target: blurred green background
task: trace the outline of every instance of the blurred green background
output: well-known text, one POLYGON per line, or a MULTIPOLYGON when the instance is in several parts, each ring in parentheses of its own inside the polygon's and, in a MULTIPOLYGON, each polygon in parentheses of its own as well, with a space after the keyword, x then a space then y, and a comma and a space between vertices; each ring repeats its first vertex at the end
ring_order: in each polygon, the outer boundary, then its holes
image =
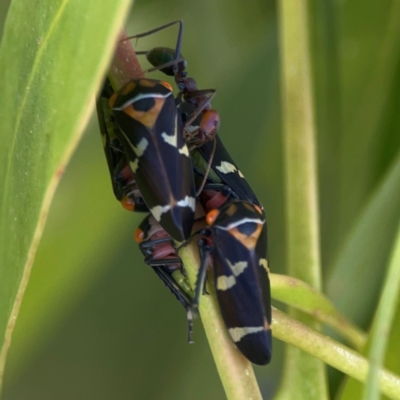
MULTIPOLYGON (((143 216, 128 213, 114 200, 95 114, 80 145, 67 169, 55 197, 16 328, 9 357, 3 398, 7 400, 88 399, 224 399, 224 394, 199 320, 195 322, 194 345, 187 345, 185 312, 144 262, 133 240, 133 233, 143 216)), ((400 212, 398 205, 399 188, 393 188, 384 209, 380 208, 367 226, 360 225, 398 154, 400 142, 398 109, 400 100, 399 38, 394 2, 366 0, 340 1, 313 1, 310 21, 318 136, 322 260, 327 292, 343 312, 366 329, 370 323, 400 212)), ((278 28, 275 2, 271 0, 171 0, 139 0, 134 3, 126 28, 129 33, 138 33, 177 19, 184 19, 185 27, 182 52, 188 61, 189 75, 195 78, 200 88, 216 88, 218 92, 212 105, 220 112, 222 121, 220 136, 264 205, 268 215, 270 267, 273 272, 285 273, 285 251, 284 183, 280 115, 278 28)), ((272 365, 255 369, 264 397, 271 398, 279 383, 283 347, 275 340, 272 365)), ((176 32, 172 29, 138 41, 137 49, 149 49, 156 45, 174 47, 176 32)))

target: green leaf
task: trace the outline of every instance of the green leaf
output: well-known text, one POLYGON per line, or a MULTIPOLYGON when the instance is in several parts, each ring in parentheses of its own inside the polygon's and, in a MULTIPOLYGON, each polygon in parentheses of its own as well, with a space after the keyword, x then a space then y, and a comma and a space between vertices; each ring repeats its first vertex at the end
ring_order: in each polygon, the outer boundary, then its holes
MULTIPOLYGON (((396 157, 399 146, 399 137, 396 133, 398 125, 398 72, 400 37, 400 4, 396 1, 381 2, 356 0, 351 2, 344 3, 339 7, 341 20, 338 32, 341 38, 340 59, 342 109, 340 114, 343 119, 343 128, 338 134, 340 152, 337 159, 341 181, 339 193, 340 214, 338 220, 340 227, 339 235, 343 239, 356 221, 361 207, 365 204, 365 200, 375 188, 396 157), (362 18, 360 18, 360 6, 362 10, 362 18)), ((385 248, 386 254, 391 250, 385 248)))
MULTIPOLYGON (((400 343, 398 339, 400 336, 400 294, 398 294, 396 299, 398 304, 394 321, 390 333, 384 364, 386 368, 395 373, 400 374, 400 360, 398 356, 400 349, 400 343)), ((344 381, 341 389, 336 397, 337 399, 344 400, 351 400, 361 398, 365 389, 365 385, 354 379, 346 377, 344 381)), ((382 396, 385 400, 393 397, 382 396)))
POLYGON ((6 385, 9 376, 15 379, 23 367, 28 364, 37 349, 50 338, 58 324, 81 299, 96 276, 103 274, 107 266, 115 263, 109 249, 118 246, 121 239, 115 232, 125 235, 128 239, 132 239, 132 230, 140 215, 132 215, 132 223, 124 224, 127 216, 125 210, 116 202, 112 192, 97 125, 92 124, 70 163, 68 170, 61 182, 54 199, 40 245, 35 259, 29 284, 24 297, 19 317, 13 335, 13 342, 8 359, 6 375, 6 385), (79 200, 79 207, 75 206, 79 200))
POLYGON ((0 156, 0 334, 3 340, 0 358, 0 376, 3 375, 6 356, 15 322, 29 277, 30 271, 47 216, 48 209, 56 187, 68 160, 81 135, 93 108, 93 100, 112 53, 113 44, 129 4, 129 0, 122 0, 100 4, 92 0, 82 2, 77 0, 43 1, 32 2, 17 0, 11 4, 4 30, 0 51, 0 89, 5 101, 0 110, 0 118, 2 122, 0 156))
POLYGON ((400 350, 399 340, 400 328, 400 294, 399 290, 400 282, 400 231, 399 229, 383 291, 375 318, 368 345, 365 354, 369 353, 370 363, 370 368, 365 387, 358 382, 352 379, 347 379, 340 398, 343 400, 357 398, 361 398, 363 394, 365 399, 371 400, 380 398, 379 385, 379 378, 378 371, 381 366, 385 365, 393 371, 399 373, 400 371, 400 363, 398 355, 400 350))
POLYGON ((385 265, 395 236, 400 213, 396 200, 400 194, 398 161, 399 138, 397 134, 399 120, 398 107, 398 72, 397 68, 399 57, 397 50, 400 38, 400 7, 398 2, 378 3, 374 1, 353 1, 340 7, 342 26, 338 32, 341 36, 341 75, 342 115, 332 114, 333 119, 343 116, 343 128, 336 137, 338 144, 334 155, 333 167, 340 178, 339 197, 326 198, 327 207, 340 207, 335 226, 326 227, 332 231, 325 241, 330 241, 332 236, 341 242, 341 246, 335 254, 326 259, 328 268, 327 293, 337 307, 356 323, 365 326, 369 323, 377 302, 383 275, 376 272, 385 265), (359 7, 363 8, 363 19, 359 19, 359 7))
POLYGON ((378 382, 379 382, 378 372, 383 363, 389 338, 388 332, 390 332, 396 308, 400 286, 400 230, 398 230, 397 237, 387 275, 380 302, 378 307, 374 325, 371 335, 371 347, 369 352, 370 368, 367 379, 364 396, 364 400, 372 400, 379 399, 380 395, 378 382))
POLYGON ((381 271, 394 236, 396 227, 400 217, 400 210, 397 206, 397 200, 400 195, 400 156, 388 172, 367 203, 357 223, 348 238, 344 247, 338 256, 327 282, 327 293, 339 310, 345 312, 347 317, 356 321, 365 320, 370 309, 375 307, 375 293, 380 289, 376 282, 382 280, 382 273, 377 274, 377 270, 381 271), (362 295, 368 292, 368 296, 362 295))

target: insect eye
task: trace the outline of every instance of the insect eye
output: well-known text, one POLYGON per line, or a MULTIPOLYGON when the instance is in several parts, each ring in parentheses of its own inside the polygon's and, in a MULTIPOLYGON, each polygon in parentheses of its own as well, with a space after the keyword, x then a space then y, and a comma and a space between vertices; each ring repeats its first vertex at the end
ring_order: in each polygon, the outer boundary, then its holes
POLYGON ((132 105, 136 111, 146 112, 152 109, 155 105, 155 99, 152 97, 148 97, 150 98, 146 98, 135 101, 132 105))

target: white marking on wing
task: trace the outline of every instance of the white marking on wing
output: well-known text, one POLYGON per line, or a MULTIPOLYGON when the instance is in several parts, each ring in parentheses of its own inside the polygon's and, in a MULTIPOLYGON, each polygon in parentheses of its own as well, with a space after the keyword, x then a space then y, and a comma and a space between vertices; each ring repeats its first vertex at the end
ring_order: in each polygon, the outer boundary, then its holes
POLYGON ((138 158, 142 156, 144 153, 149 144, 148 140, 146 138, 142 138, 135 148, 131 141, 123 131, 122 132, 123 134, 129 144, 129 145, 134 152, 135 154, 138 158))
POLYGON ((238 170, 237 169, 233 164, 232 164, 226 161, 222 161, 220 165, 216 167, 216 169, 225 174, 232 173, 238 170))
POLYGON ((178 201, 177 204, 180 207, 190 207, 193 211, 193 212, 195 211, 195 207, 196 201, 194 197, 187 196, 183 199, 178 201))
POLYGON ((157 221, 158 222, 160 222, 162 214, 167 212, 170 210, 171 206, 170 205, 167 205, 163 206, 156 206, 151 209, 150 210, 150 211, 153 216, 157 221))
POLYGON ((132 147, 135 153, 138 158, 142 156, 144 153, 149 144, 148 140, 146 138, 142 138, 141 140, 136 147, 132 145, 132 147))
POLYGON ((235 276, 238 276, 243 273, 243 272, 248 266, 248 262, 246 261, 240 261, 232 265, 228 259, 226 259, 227 262, 232 271, 235 276))
POLYGON ((240 261, 234 264, 233 264, 227 259, 225 259, 231 270, 233 274, 233 275, 228 276, 226 275, 222 275, 217 278, 217 289, 222 290, 227 290, 234 286, 236 284, 236 280, 235 277, 236 277, 243 273, 244 271, 248 266, 248 262, 246 261, 240 261))
POLYGON ((130 160, 129 165, 130 167, 132 172, 135 173, 139 165, 139 160, 137 157, 134 162, 131 162, 130 160))
POLYGON ((217 228, 223 230, 228 231, 236 227, 246 223, 254 223, 263 225, 265 222, 265 220, 257 218, 248 218, 246 217, 232 223, 225 227, 218 225, 217 228))
POLYGON ((224 291, 229 289, 235 285, 236 284, 236 280, 234 276, 233 275, 229 276, 222 275, 217 278, 217 290, 219 290, 224 291))
POLYGON ((164 140, 167 143, 174 147, 177 147, 178 135, 178 133, 177 128, 178 130, 177 115, 176 117, 173 135, 169 135, 165 132, 162 133, 161 136, 164 140))
POLYGON ((187 146, 185 145, 187 144, 184 144, 181 149, 178 149, 179 153, 184 155, 188 157, 189 157, 189 151, 187 146))
POLYGON ((260 326, 256 327, 243 327, 229 328, 228 330, 231 337, 234 342, 238 342, 246 335, 259 332, 264 331, 264 327, 263 326, 260 326))
POLYGON ((269 272, 268 262, 266 258, 260 258, 259 263, 260 267, 261 265, 269 274, 270 270, 269 272))
POLYGON ((171 136, 164 132, 161 135, 165 142, 174 147, 177 147, 177 136, 175 134, 171 136))
POLYGON ((173 94, 170 92, 166 94, 156 93, 154 93, 140 94, 130 99, 129 99, 119 107, 113 107, 113 110, 115 110, 119 111, 124 109, 130 105, 141 100, 148 98, 166 98, 173 94))

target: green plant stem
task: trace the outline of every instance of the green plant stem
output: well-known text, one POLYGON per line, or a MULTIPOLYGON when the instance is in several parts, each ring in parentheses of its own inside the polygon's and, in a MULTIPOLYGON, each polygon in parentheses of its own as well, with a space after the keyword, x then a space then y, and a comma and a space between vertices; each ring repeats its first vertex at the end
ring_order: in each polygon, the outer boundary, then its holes
POLYGON ((275 274, 270 274, 271 284, 271 293, 273 298, 291 306, 311 316, 317 320, 327 325, 332 327, 350 342, 354 346, 359 350, 363 348, 367 339, 367 335, 360 329, 345 318, 323 294, 307 284, 297 279, 288 276, 275 274))
POLYGON ((308 47, 307 28, 307 2, 303 0, 281 0, 281 15, 282 79, 284 151, 286 172, 286 200, 288 239, 288 268, 290 275, 300 279, 319 289, 321 288, 319 237, 319 223, 316 162, 316 153, 314 119, 314 112, 312 100, 311 74, 308 47))
MULTIPOLYGON (((284 155, 285 159, 286 194, 287 268, 289 275, 299 279, 320 290, 321 284, 319 238, 319 224, 316 153, 312 81, 310 63, 308 9, 310 3, 306 0, 279 0, 279 16, 281 63, 281 77, 284 155)), ((281 390, 281 398, 290 397, 296 389, 296 399, 312 399, 321 400, 327 398, 327 389, 325 369, 321 362, 289 346, 286 351, 284 375, 281 390), (301 392, 297 391, 299 387, 303 388, 301 392)), ((317 329, 320 325, 308 316, 291 309, 289 314, 317 329)))
POLYGON ((400 225, 399 227, 396 240, 394 246, 394 250, 390 262, 381 298, 377 310, 372 333, 372 337, 369 356, 370 361, 370 365, 367 382, 365 387, 364 398, 366 400, 378 399, 380 397, 379 392, 379 371, 383 363, 385 357, 385 353, 393 320, 398 302, 400 285, 400 225))
POLYGON ((128 37, 124 29, 122 29, 117 40, 115 53, 109 69, 108 76, 111 82, 112 87, 116 90, 119 89, 131 80, 144 77, 143 71, 130 41, 125 39, 128 37))
MULTIPOLYGON (((207 289, 209 295, 201 296, 199 308, 202 321, 207 337, 227 398, 231 400, 254 399, 252 400, 262 399, 251 363, 237 350, 228 334, 220 313, 215 294, 213 284, 208 284, 207 289)), ((194 240, 187 246, 181 249, 180 255, 182 259, 190 281, 193 287, 195 286, 199 263, 199 250, 194 240)))
MULTIPOLYGON (((305 351, 311 355, 318 358, 326 363, 361 382, 365 382, 367 378, 368 368, 368 361, 358 353, 297 321, 289 317, 279 310, 273 309, 273 322, 272 327, 275 337, 285 342, 293 345, 305 351)), ((379 385, 381 390, 384 394, 392 399, 400 399, 400 377, 384 369, 379 369, 379 385)))

